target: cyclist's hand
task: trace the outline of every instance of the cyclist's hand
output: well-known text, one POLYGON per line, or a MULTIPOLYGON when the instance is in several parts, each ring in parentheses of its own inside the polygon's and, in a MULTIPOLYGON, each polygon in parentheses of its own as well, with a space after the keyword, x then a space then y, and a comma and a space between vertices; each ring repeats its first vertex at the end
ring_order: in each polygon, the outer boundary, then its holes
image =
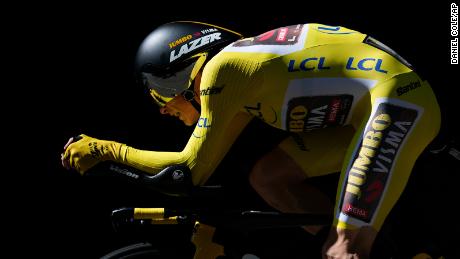
POLYGON ((358 231, 359 230, 347 230, 333 227, 322 249, 322 259, 352 259, 367 258, 366 256, 362 256, 354 251, 354 244, 358 231))
POLYGON ((101 140, 87 136, 87 135, 82 134, 76 139, 71 137, 64 148, 64 152, 61 156, 62 165, 68 169, 74 169, 78 171, 82 175, 89 169, 98 163, 98 162, 110 159, 113 155, 112 152, 118 143, 111 141, 101 140))
POLYGON ((70 169, 71 169, 68 159, 64 158, 64 154, 68 146, 75 141, 76 141, 76 139, 72 137, 71 137, 65 145, 63 149, 63 153, 61 153, 61 163, 63 167, 69 170, 70 169))

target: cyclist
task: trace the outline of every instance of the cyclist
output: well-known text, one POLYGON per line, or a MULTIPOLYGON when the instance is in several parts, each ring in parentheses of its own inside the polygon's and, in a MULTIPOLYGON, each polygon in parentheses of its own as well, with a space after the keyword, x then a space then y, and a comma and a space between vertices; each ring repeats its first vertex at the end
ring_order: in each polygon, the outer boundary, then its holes
MULTIPOLYGON (((191 167, 194 186, 204 184, 249 121, 256 117, 273 126, 293 133, 275 148, 259 159, 251 171, 249 179, 252 186, 270 205, 284 212, 334 213, 335 218, 327 240, 323 247, 323 257, 328 258, 364 258, 368 256, 375 238, 385 219, 403 191, 417 157, 437 134, 440 127, 440 110, 435 96, 428 82, 419 77, 410 64, 388 47, 368 35, 343 27, 318 24, 299 24, 277 28, 255 37, 243 38, 240 34, 218 26, 196 22, 174 22, 161 25, 145 38, 137 52, 136 65, 139 74, 154 100, 161 106, 160 113, 178 117, 187 125, 197 125, 182 152, 161 152, 137 149, 118 142, 97 139, 84 135, 77 141, 70 139, 61 158, 64 167, 77 169, 82 174, 101 160, 112 160, 154 174, 171 164, 183 164, 191 167), (341 171, 335 204, 323 193, 303 181, 308 177, 316 177, 341 171)), ((317 233, 322 226, 305 228, 312 233, 317 233)))

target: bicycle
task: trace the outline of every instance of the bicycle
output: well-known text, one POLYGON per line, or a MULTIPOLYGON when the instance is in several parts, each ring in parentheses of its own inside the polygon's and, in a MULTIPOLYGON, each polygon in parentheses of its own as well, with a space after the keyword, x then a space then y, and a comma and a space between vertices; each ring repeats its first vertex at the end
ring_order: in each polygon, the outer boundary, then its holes
MULTIPOLYGON (((163 193, 186 201, 178 207, 150 208, 120 208, 112 211, 112 220, 114 229, 137 226, 143 228, 151 225, 156 226, 165 226, 180 225, 185 226, 190 233, 191 242, 183 252, 173 245, 167 248, 163 243, 159 246, 152 242, 141 242, 126 246, 104 255, 101 259, 128 258, 193 258, 197 259, 218 258, 319 258, 321 245, 327 236, 327 230, 316 236, 307 235, 299 226, 312 224, 329 225, 332 220, 330 215, 295 214, 281 213, 277 211, 265 211, 246 209, 233 209, 211 206, 216 201, 223 202, 219 199, 231 197, 222 186, 193 186, 189 169, 183 166, 173 166, 166 168, 157 175, 149 175, 136 169, 110 162, 103 162, 90 171, 97 172, 109 172, 114 175, 118 175, 131 180, 137 185, 150 189, 156 193, 163 193), (278 233, 296 233, 297 241, 290 241, 295 245, 283 244, 271 244, 268 235, 273 232, 278 233), (253 238, 264 239, 254 242, 253 238), (293 250, 298 254, 291 254, 293 250), (297 246, 303 246, 300 250, 297 246), (304 246, 309 243, 309 247, 304 246)), ((410 241, 401 239, 416 236, 410 231, 417 231, 398 221, 398 217, 406 213, 401 207, 421 193, 413 191, 415 187, 408 185, 408 195, 403 196, 388 219, 389 223, 384 225, 377 238, 372 258, 420 258, 427 253, 439 258, 441 254, 445 255, 446 248, 436 240, 420 241, 424 244, 409 245, 410 241)), ((420 159, 423 163, 419 163, 414 170, 423 172, 429 162, 454 158, 458 164, 460 153, 455 145, 451 143, 441 147, 431 148, 423 153, 420 159)), ((413 172, 414 177, 423 178, 426 174, 413 172)))
MULTIPOLYGON (((110 171, 123 175, 148 188, 180 198, 190 199, 188 208, 122 208, 112 211, 113 228, 117 229, 124 224, 135 224, 139 225, 152 224, 156 225, 171 224, 189 225, 193 231, 192 242, 196 248, 191 258, 243 258, 256 255, 262 253, 266 256, 267 252, 262 252, 260 247, 255 247, 248 243, 248 240, 261 233, 256 232, 268 233, 268 229, 288 229, 310 224, 318 224, 327 225, 332 221, 332 217, 328 215, 296 214, 281 213, 276 211, 259 211, 231 208, 224 209, 211 205, 217 200, 226 199, 223 197, 230 197, 221 186, 202 186, 196 187, 192 186, 189 168, 182 166, 174 166, 166 168, 158 174, 153 176, 145 174, 137 170, 113 163, 106 163, 99 166, 99 170, 110 171)), ((164 256, 158 258, 184 258, 185 254, 175 251, 166 249, 168 255, 150 243, 137 243, 110 253, 101 258, 107 259, 112 258, 140 258, 137 256, 164 256)), ((313 237, 305 234, 304 238, 310 238, 305 243, 320 245, 313 237)), ((318 247, 306 251, 313 252, 319 252, 318 247)), ((305 232, 299 229, 298 236, 302 236, 305 232)))

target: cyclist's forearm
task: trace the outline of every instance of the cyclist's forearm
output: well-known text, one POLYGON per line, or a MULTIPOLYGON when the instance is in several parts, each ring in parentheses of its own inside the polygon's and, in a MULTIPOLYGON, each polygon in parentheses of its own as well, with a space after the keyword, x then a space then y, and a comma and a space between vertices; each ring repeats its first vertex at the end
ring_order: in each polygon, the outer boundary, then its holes
POLYGON ((111 159, 115 161, 133 167, 151 174, 155 174, 159 172, 169 165, 187 164, 187 157, 181 152, 161 152, 145 150, 136 149, 122 144, 111 159))

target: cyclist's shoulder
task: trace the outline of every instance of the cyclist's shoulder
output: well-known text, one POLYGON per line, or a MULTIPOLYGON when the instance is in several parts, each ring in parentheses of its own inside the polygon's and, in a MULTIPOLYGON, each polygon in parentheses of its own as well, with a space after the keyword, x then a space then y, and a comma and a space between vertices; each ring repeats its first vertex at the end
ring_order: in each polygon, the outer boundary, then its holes
POLYGON ((239 77, 244 78, 251 78, 256 72, 260 70, 262 64, 265 60, 265 58, 259 55, 249 55, 243 52, 227 52, 222 50, 217 54, 210 59, 206 64, 203 71, 203 78, 213 77, 218 78, 222 80, 238 79, 239 77))

